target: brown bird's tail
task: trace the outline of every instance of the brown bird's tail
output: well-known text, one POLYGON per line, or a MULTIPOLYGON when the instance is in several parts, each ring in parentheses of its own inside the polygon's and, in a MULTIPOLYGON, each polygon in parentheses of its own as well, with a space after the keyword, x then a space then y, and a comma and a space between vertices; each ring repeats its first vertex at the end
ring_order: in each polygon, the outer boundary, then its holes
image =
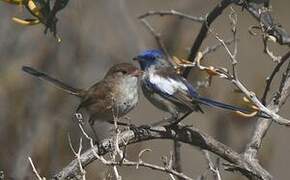
POLYGON ((25 66, 23 66, 22 69, 23 71, 40 79, 45 80, 52 84, 54 86, 70 94, 80 97, 82 97, 83 93, 83 90, 74 88, 52 77, 31 67, 25 66))

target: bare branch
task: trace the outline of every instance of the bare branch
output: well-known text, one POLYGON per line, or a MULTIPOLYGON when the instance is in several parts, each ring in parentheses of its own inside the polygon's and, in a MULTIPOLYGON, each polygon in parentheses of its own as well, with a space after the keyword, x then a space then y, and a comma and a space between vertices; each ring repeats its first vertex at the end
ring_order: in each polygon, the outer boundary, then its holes
POLYGON ((170 64, 174 67, 175 67, 175 64, 174 64, 172 59, 165 46, 161 38, 161 35, 156 32, 155 30, 149 23, 146 19, 142 18, 140 20, 153 36, 155 39, 159 48, 162 50, 166 57, 166 58, 170 64))
POLYGON ((75 151, 75 150, 72 144, 70 136, 68 136, 69 144, 72 151, 77 159, 80 171, 81 177, 82 175, 82 180, 86 180, 86 175, 85 177, 86 172, 82 166, 82 164, 80 158, 82 150, 82 138, 80 138, 79 146, 78 151, 75 151))
POLYGON ((266 86, 262 97, 261 100, 264 105, 266 104, 267 95, 270 89, 271 84, 275 76, 279 71, 283 64, 289 59, 290 55, 290 51, 289 51, 284 55, 283 55, 280 62, 276 65, 271 74, 268 78, 267 76, 266 82, 266 86))
MULTIPOLYGON (((202 26, 197 37, 194 42, 191 48, 190 53, 187 59, 193 62, 194 61, 199 50, 208 32, 208 29, 215 19, 222 14, 223 10, 227 8, 230 4, 234 2, 234 0, 222 0, 222 1, 218 3, 214 9, 206 16, 206 20, 204 21, 202 26)), ((186 68, 183 74, 184 77, 187 77, 189 74, 191 68, 186 68)))
MULTIPOLYGON (((202 58, 203 58, 207 55, 214 52, 218 49, 223 46, 221 43, 218 43, 210 47, 206 47, 202 52, 202 58)), ((236 39, 230 39, 223 42, 227 45, 228 45, 232 44, 235 40, 236 39)))
MULTIPOLYGON (((206 134, 195 128, 183 127, 155 127, 150 129, 140 128, 137 129, 138 132, 130 130, 125 131, 120 134, 120 138, 126 140, 130 144, 142 141, 154 139, 171 139, 175 138, 179 141, 208 150, 216 154, 226 160, 235 165, 236 169, 246 176, 265 180, 271 179, 271 175, 265 170, 255 161, 251 161, 243 158, 245 157, 234 151, 229 147, 217 141, 211 137, 206 134)), ((92 151, 96 151, 99 155, 103 155, 109 152, 114 151, 112 146, 107 146, 113 142, 113 137, 101 142, 99 146, 95 146, 89 150, 82 154, 81 159, 83 168, 92 162, 97 159, 92 151)), ((74 160, 66 167, 60 172, 54 176, 54 179, 59 179, 72 178, 76 176, 79 172, 78 164, 77 160, 74 160)), ((124 146, 123 140, 122 142, 121 140, 119 146, 124 146)))
POLYGON ((29 162, 32 168, 33 172, 36 176, 38 180, 46 180, 46 178, 45 177, 41 177, 37 170, 36 169, 31 158, 32 157, 28 157, 29 162))
POLYGON ((223 46, 228 54, 229 54, 232 65, 233 71, 233 75, 228 74, 230 73, 224 72, 219 72, 220 76, 230 80, 239 90, 244 93, 247 98, 251 100, 251 102, 255 104, 256 107, 261 111, 265 113, 273 119, 274 121, 275 122, 281 125, 289 126, 290 124, 290 120, 287 119, 282 117, 274 112, 270 110, 261 103, 257 97, 254 92, 248 90, 241 82, 238 78, 235 66, 236 66, 237 62, 235 55, 230 51, 228 46, 224 43, 223 39, 219 37, 219 36, 216 32, 215 34, 211 28, 209 32, 214 33, 215 37, 223 46))
MULTIPOLYGON (((260 118, 257 122, 253 135, 250 141, 247 145, 247 147, 244 154, 249 159, 255 159, 258 151, 261 146, 261 145, 263 138, 266 134, 270 126, 272 121, 269 119, 260 118)), ((283 83, 283 86, 281 90, 280 95, 278 100, 277 101, 276 96, 273 97, 271 103, 266 107, 270 110, 274 112, 278 112, 279 110, 285 102, 288 97, 290 93, 290 76, 288 71, 287 78, 284 80, 283 78, 281 84, 283 83)))
POLYGON ((141 15, 137 18, 141 19, 145 18, 149 16, 155 16, 157 15, 162 17, 165 16, 175 16, 179 18, 184 19, 190 20, 196 22, 200 22, 200 23, 204 22, 205 19, 202 17, 197 17, 186 14, 173 10, 168 10, 170 11, 149 11, 144 14, 141 15))
MULTIPOLYGON (((155 165, 141 161, 142 162, 136 162, 125 160, 127 161, 122 162, 122 165, 123 166, 133 166, 133 167, 135 166, 136 168, 140 166, 140 167, 144 167, 149 168, 153 170, 155 170, 168 173, 171 175, 173 175, 180 178, 187 180, 193 180, 193 179, 189 177, 182 173, 176 171, 172 169, 166 168, 168 167, 163 167, 156 165, 155 165)), ((114 165, 121 165, 121 164, 117 163, 114 165)))
MULTIPOLYGON (((263 39, 264 47, 264 52, 271 58, 273 62, 278 63, 280 63, 282 57, 280 56, 275 56, 273 52, 269 49, 268 42, 273 38, 271 38, 272 36, 266 34, 266 36, 265 34, 263 39)), ((274 37, 274 40, 271 41, 276 41, 274 37)))
POLYGON ((253 3, 249 3, 245 8, 257 21, 259 21, 263 28, 264 29, 265 29, 267 34, 272 36, 275 37, 277 42, 281 45, 290 45, 290 37, 288 32, 279 25, 273 21, 273 18, 268 8, 260 7, 255 6, 253 3))
MULTIPOLYGON (((219 164, 215 164, 211 159, 209 152, 205 150, 203 150, 203 154, 204 154, 208 163, 209 169, 214 175, 215 179, 216 180, 222 180, 219 169, 219 164)), ((219 163, 218 161, 217 163, 219 163)))

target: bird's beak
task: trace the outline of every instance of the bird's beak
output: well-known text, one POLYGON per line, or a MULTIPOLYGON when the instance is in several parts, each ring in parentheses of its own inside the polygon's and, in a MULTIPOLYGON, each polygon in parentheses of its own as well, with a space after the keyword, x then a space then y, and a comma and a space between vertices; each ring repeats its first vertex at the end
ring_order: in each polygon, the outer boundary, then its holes
POLYGON ((143 71, 139 69, 137 69, 130 74, 133 76, 138 77, 142 75, 143 73, 143 71))
POLYGON ((133 56, 133 61, 139 61, 141 59, 137 56, 135 56, 134 58, 133 56))

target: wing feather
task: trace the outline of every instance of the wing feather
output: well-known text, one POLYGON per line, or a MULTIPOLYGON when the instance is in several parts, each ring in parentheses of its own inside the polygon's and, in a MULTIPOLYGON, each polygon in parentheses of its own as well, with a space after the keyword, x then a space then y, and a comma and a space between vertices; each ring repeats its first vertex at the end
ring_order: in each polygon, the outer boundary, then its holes
POLYGON ((201 111, 203 111, 201 109, 193 100, 194 97, 198 96, 197 92, 194 89, 185 79, 178 75, 176 73, 173 68, 164 68, 162 69, 150 74, 148 79, 145 79, 145 84, 150 87, 149 88, 163 96, 168 99, 174 102, 182 105, 194 111, 197 109, 201 111))

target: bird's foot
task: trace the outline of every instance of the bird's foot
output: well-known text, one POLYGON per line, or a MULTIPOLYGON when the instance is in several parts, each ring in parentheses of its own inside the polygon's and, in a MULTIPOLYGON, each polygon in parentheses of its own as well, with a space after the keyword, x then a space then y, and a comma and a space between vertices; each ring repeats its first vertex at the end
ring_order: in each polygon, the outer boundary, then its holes
POLYGON ((130 130, 132 130, 134 134, 137 138, 141 138, 142 136, 146 130, 146 129, 150 129, 152 127, 149 125, 145 125, 137 126, 133 124, 129 126, 130 130))
POLYGON ((181 123, 179 122, 182 121, 178 118, 175 118, 173 117, 168 119, 168 124, 169 122, 168 126, 176 126, 181 123))
POLYGON ((144 129, 150 129, 152 126, 148 124, 149 125, 143 125, 139 126, 139 128, 144 129))
POLYGON ((130 129, 134 131, 134 130, 139 129, 149 129, 153 126, 147 125, 143 125, 137 126, 134 124, 130 124, 129 127, 130 129))

